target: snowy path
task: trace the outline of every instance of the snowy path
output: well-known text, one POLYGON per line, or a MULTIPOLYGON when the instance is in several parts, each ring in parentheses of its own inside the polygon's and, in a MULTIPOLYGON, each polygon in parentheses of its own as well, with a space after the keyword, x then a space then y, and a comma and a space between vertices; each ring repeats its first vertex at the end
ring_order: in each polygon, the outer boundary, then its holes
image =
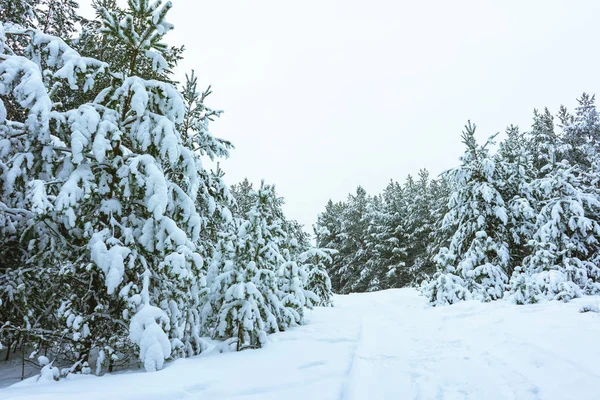
POLYGON ((269 346, 260 350, 209 356, 176 361, 157 373, 132 372, 100 377, 78 377, 65 382, 45 384, 23 384, 0 390, 0 399, 81 399, 84 392, 86 400, 99 399, 157 400, 162 399, 312 399, 356 400, 360 399, 600 399, 600 315, 591 313, 581 314, 577 311, 582 304, 600 302, 599 298, 579 299, 567 304, 555 303, 518 307, 502 302, 487 304, 468 302, 449 307, 429 308, 414 290, 403 289, 336 297, 336 309, 317 309, 309 315, 310 324, 271 337, 269 346))

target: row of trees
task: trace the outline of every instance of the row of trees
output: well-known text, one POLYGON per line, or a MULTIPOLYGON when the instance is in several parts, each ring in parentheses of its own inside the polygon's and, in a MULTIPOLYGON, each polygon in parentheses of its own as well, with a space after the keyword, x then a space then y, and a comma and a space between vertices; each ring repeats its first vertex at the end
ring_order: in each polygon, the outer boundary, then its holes
POLYGON ((324 266, 330 253, 312 248, 299 225, 283 216, 282 201, 272 186, 262 184, 256 191, 247 181, 229 191, 220 169, 210 170, 203 166, 204 157, 214 160, 229 156, 230 142, 211 136, 207 125, 221 113, 204 105, 210 90, 199 92, 193 72, 182 86, 175 82, 171 72, 182 56, 183 48, 169 47, 161 40, 174 27, 165 20, 172 3, 163 1, 129 0, 127 8, 119 8, 114 0, 95 0, 96 19, 86 20, 76 16, 77 2, 44 0, 2 1, 0 31, 0 244, 0 342, 9 356, 11 349, 33 350, 33 355, 43 353, 55 361, 43 368, 47 370, 70 362, 64 373, 89 372, 94 360, 96 373, 138 359, 148 371, 162 368, 164 360, 198 354, 205 349, 204 336, 222 339, 239 349, 264 345, 266 335, 303 322, 304 308, 330 304, 331 288, 324 266))
POLYGON ((450 190, 448 180, 443 177, 431 180, 426 170, 421 170, 416 180, 410 175, 403 185, 392 180, 381 194, 371 196, 361 187, 344 202, 335 203, 329 200, 324 212, 319 215, 316 228, 318 245, 337 250, 329 269, 334 291, 341 293, 372 291, 413 285, 434 273, 436 269, 433 257, 447 239, 447 235, 440 235, 441 217, 445 214, 450 190))
POLYGON ((323 213, 319 215, 317 226, 317 240, 319 245, 337 250, 329 270, 334 290, 341 293, 372 291, 394 287, 402 287, 418 281, 423 275, 435 271, 430 256, 432 249, 428 239, 433 229, 435 222, 431 212, 440 198, 444 198, 445 180, 430 180, 427 171, 423 170, 416 181, 410 176, 404 185, 391 181, 382 194, 371 196, 361 187, 344 202, 335 203, 329 201, 323 213))
POLYGON ((522 132, 513 125, 506 130, 506 138, 497 145, 495 134, 482 145, 475 140, 475 125, 468 123, 461 137, 466 148, 459 166, 440 175, 438 179, 430 180, 426 171, 421 171, 417 180, 409 177, 404 186, 392 181, 381 195, 370 196, 361 188, 344 203, 329 202, 318 220, 318 245, 338 249, 330 268, 334 289, 342 293, 417 285, 433 304, 451 304, 457 301, 474 298, 485 301, 506 298, 518 304, 533 303, 545 299, 567 300, 586 294, 600 293, 600 116, 593 97, 583 93, 573 114, 562 106, 555 118, 548 110, 534 112, 533 124, 529 132, 522 132))

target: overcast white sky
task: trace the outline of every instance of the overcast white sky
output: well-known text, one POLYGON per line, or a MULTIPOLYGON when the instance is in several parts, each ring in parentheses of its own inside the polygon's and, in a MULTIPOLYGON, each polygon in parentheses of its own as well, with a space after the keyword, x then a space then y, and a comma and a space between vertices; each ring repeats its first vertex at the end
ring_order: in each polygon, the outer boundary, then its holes
MULTIPOLYGON (((478 125, 480 140, 512 123, 528 130, 533 108, 549 107, 555 113, 560 103, 573 107, 581 92, 597 93, 600 86, 599 22, 600 0, 455 0, 451 1, 379 0, 314 0, 292 1, 270 0, 175 0, 169 19, 176 27, 167 37, 168 44, 185 45, 187 49, 178 75, 195 68, 203 85, 212 84, 214 92, 208 104, 226 111, 212 126, 213 134, 231 140, 237 148, 223 165, 230 185, 248 177, 251 181, 274 183, 286 200, 286 212, 309 228, 329 198, 342 200, 360 184, 371 194, 382 190, 391 178, 401 181, 425 166, 435 175, 455 165, 462 150, 459 134, 468 118, 478 125)), ((82 11, 87 11, 88 0, 82 0, 82 11)))

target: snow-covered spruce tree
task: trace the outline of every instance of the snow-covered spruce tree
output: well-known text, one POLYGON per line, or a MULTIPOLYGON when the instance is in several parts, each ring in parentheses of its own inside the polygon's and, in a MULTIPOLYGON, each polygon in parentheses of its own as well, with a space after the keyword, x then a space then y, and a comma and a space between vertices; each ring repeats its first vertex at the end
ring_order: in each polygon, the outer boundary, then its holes
POLYGON ((445 224, 456 225, 457 229, 452 238, 448 249, 441 249, 436 259, 440 268, 440 274, 430 283, 431 287, 424 290, 432 303, 439 304, 439 299, 445 299, 449 297, 438 292, 449 287, 455 299, 456 286, 464 283, 466 290, 476 298, 486 301, 502 298, 508 278, 507 272, 510 259, 506 227, 508 219, 505 203, 499 191, 501 185, 498 174, 495 160, 489 155, 487 147, 492 143, 493 135, 484 146, 479 146, 474 138, 475 126, 468 123, 462 136, 467 149, 461 160, 461 166, 449 172, 455 188, 449 202, 450 211, 445 217, 445 224), (459 279, 449 276, 456 275, 459 279))
MULTIPOLYGON (((183 98, 172 84, 140 77, 138 67, 148 62, 158 71, 165 67, 163 36, 173 27, 164 20, 171 4, 131 0, 121 19, 108 12, 103 12, 103 34, 122 47, 121 58, 129 62, 117 66, 81 56, 61 40, 34 30, 7 29, 7 35, 28 36, 27 58, 15 56, 3 45, 0 67, 2 96, 13 96, 23 109, 23 119, 12 120, 2 114, 2 135, 6 135, 2 153, 2 202, 7 209, 24 209, 33 214, 24 230, 16 235, 28 246, 26 264, 18 273, 24 285, 42 286, 39 281, 52 282, 53 305, 31 296, 24 303, 31 305, 14 327, 28 335, 47 338, 61 334, 73 360, 85 361, 93 351, 109 365, 118 357, 128 356, 135 345, 147 370, 159 369, 167 357, 201 350, 190 326, 199 322, 191 313, 192 305, 198 304, 204 282, 204 261, 198 248, 204 220, 196 208, 199 188, 204 185, 200 155, 190 147, 178 129, 186 116, 183 98), (68 109, 54 97, 58 89, 73 91, 73 96, 64 98, 74 107, 68 109), (110 82, 95 97, 88 99, 81 95, 100 82, 110 82)), ((4 292, 3 301, 10 308, 15 294, 4 292)))
POLYGON ((298 262, 302 263, 303 268, 308 274, 305 285, 305 289, 315 294, 318 298, 313 306, 333 306, 333 295, 331 283, 327 270, 326 265, 332 262, 331 255, 337 251, 330 249, 311 248, 300 254, 298 262))

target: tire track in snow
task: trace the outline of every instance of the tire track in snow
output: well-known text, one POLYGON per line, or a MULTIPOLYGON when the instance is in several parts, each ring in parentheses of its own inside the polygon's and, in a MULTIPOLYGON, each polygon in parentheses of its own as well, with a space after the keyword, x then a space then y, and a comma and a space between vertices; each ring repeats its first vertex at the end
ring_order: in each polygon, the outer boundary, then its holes
POLYGON ((363 340, 363 336, 364 324, 363 319, 364 318, 360 317, 359 331, 356 339, 356 343, 352 351, 351 359, 348 365, 348 367, 344 375, 344 381, 343 381, 339 397, 339 400, 349 400, 351 392, 350 390, 352 385, 352 373, 355 367, 358 357, 358 352, 363 340))

